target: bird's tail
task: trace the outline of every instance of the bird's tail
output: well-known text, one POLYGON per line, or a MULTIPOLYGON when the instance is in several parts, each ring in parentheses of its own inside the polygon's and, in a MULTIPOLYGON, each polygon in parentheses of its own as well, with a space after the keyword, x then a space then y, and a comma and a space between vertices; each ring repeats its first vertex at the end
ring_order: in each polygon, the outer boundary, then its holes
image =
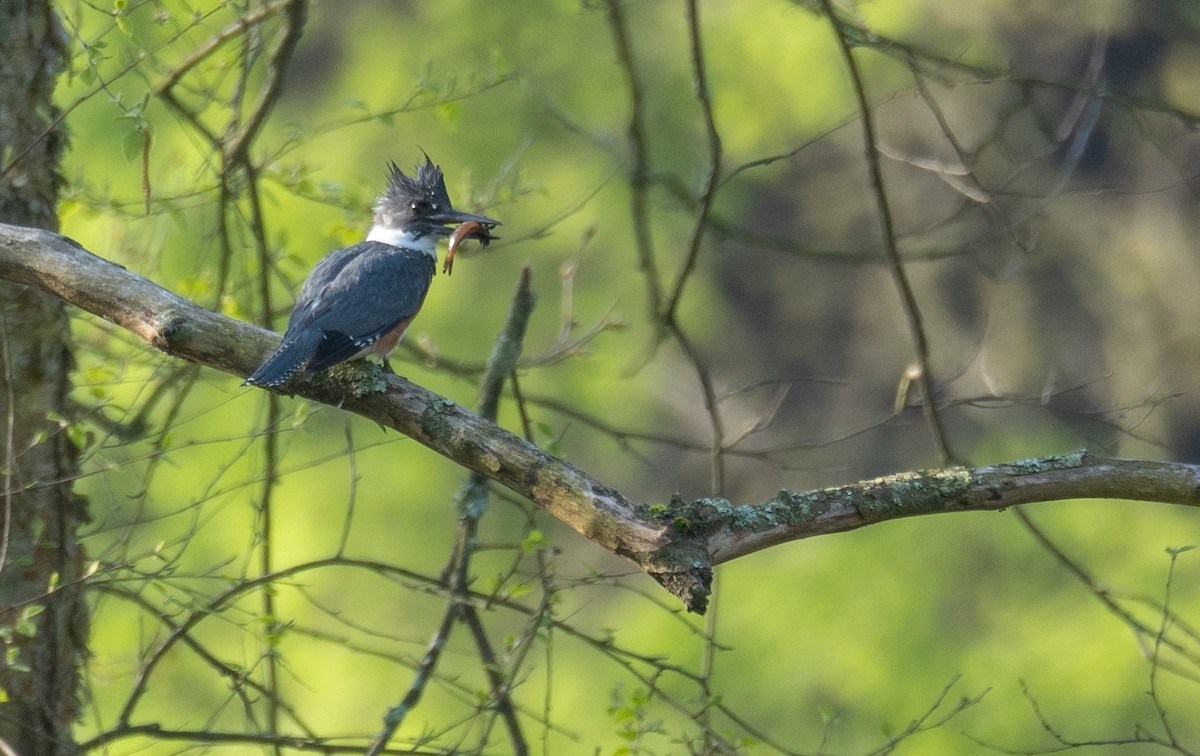
POLYGON ((274 387, 283 383, 304 367, 312 356, 321 339, 321 333, 317 330, 308 330, 284 341, 242 385, 255 385, 263 387, 274 387))

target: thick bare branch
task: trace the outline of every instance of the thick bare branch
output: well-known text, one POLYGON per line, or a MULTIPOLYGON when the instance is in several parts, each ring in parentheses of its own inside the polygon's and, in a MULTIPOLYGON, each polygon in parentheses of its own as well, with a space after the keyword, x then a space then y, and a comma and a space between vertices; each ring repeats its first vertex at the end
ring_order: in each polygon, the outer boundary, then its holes
POLYGON ((852 529, 896 518, 944 512, 998 510, 1023 504, 1085 498, 1138 500, 1200 507, 1200 466, 1181 463, 1103 458, 1081 450, 1068 454, 975 468, 953 467, 937 470, 898 473, 841 487, 803 493, 781 491, 775 498, 760 505, 735 506, 723 500, 700 500, 690 505, 700 509, 700 519, 710 531, 705 540, 714 565, 784 542, 852 529))
MULTIPOLYGON (((525 496, 596 543, 635 562, 695 611, 705 611, 713 566, 780 543, 852 529, 895 518, 943 512, 1002 509, 1026 503, 1083 498, 1115 498, 1200 506, 1200 466, 1165 462, 1106 459, 1083 452, 972 469, 961 467, 903 473, 836 488, 806 492, 785 491, 761 505, 737 505, 723 499, 675 500, 655 507, 637 504, 574 467, 449 400, 360 361, 288 384, 295 394, 345 409, 402 432, 438 453, 525 496)), ((0 279, 35 286, 117 324, 166 353, 239 376, 248 375, 279 338, 267 330, 205 310, 51 232, 0 224, 0 279)))

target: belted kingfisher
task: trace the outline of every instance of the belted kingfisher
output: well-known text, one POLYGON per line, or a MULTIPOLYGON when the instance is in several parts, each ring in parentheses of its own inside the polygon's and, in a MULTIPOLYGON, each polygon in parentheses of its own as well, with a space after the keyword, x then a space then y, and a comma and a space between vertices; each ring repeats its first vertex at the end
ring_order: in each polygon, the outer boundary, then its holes
POLYGON ((415 167, 412 179, 391 162, 387 187, 374 206, 374 225, 364 242, 331 252, 316 265, 304 283, 294 305, 282 343, 244 383, 273 388, 283 383, 299 371, 315 372, 370 352, 380 355, 385 370, 392 373, 388 357, 423 304, 435 271, 438 238, 453 233, 447 224, 479 223, 483 230, 474 236, 483 240, 491 239, 486 230, 501 223, 488 217, 453 210, 441 170, 427 157, 424 165, 415 167))

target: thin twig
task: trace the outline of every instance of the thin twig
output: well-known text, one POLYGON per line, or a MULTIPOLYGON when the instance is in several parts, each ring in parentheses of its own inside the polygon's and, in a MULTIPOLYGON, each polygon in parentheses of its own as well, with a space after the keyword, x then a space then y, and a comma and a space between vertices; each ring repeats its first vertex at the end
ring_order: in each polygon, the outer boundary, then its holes
MULTIPOLYGON (((476 471, 469 477, 458 497, 457 506, 461 518, 455 549, 445 571, 448 599, 442 620, 403 699, 385 714, 383 729, 367 751, 367 756, 374 756, 382 751, 406 716, 416 705, 431 679, 454 624, 459 619, 465 619, 476 641, 498 710, 503 713, 514 753, 525 754, 528 750, 507 686, 498 672, 495 657, 474 609, 468 606, 469 569, 479 521, 487 509, 488 479, 476 471)), ((480 415, 493 421, 497 416, 505 380, 515 369, 534 302, 531 286, 531 269, 526 265, 521 272, 506 325, 497 338, 480 386, 480 415)))
POLYGON ((6 408, 4 447, 4 460, 0 475, 3 481, 3 524, 0 533, 0 575, 8 563, 8 552, 10 544, 13 519, 13 502, 16 476, 15 425, 16 406, 14 384, 13 365, 8 338, 8 319, 0 312, 0 366, 3 370, 3 381, 6 391, 6 408))
POLYGON ((267 80, 261 88, 259 98, 245 123, 225 144, 225 153, 230 162, 249 164, 248 150, 282 92, 284 73, 301 37, 307 15, 307 0, 290 0, 282 7, 284 22, 277 45, 271 54, 267 72, 267 80))
POLYGON ((348 467, 348 486, 345 517, 341 535, 339 539, 336 554, 340 555, 344 554, 350 535, 353 518, 356 506, 359 476, 357 465, 357 448, 353 433, 353 424, 350 417, 344 417, 343 432, 346 443, 346 456, 348 467))
MULTIPOLYGON (((722 142, 716 125, 708 84, 702 36, 700 28, 700 13, 697 0, 685 0, 688 36, 694 95, 699 105, 707 139, 707 166, 705 183, 700 195, 684 262, 679 271, 663 314, 663 322, 676 326, 676 312, 686 284, 695 268, 707 228, 708 220, 721 180, 722 142)), ((709 751, 716 747, 710 713, 713 700, 712 679, 714 674, 717 643, 719 582, 712 591, 704 635, 704 650, 700 672, 700 708, 696 717, 704 732, 704 748, 709 751)), ((706 370, 696 356, 693 361, 701 380, 713 433, 710 463, 712 495, 717 497, 723 493, 725 477, 723 451, 725 438, 722 419, 714 388, 706 370)), ((690 356, 692 351, 680 328, 675 334, 690 356)))
MULTIPOLYGON (((303 733, 307 739, 318 740, 318 735, 301 718, 298 712, 279 697, 278 692, 266 685, 258 683, 243 670, 225 663, 189 633, 185 632, 180 635, 180 642, 191 650, 202 660, 216 671, 219 675, 228 679, 231 689, 238 690, 244 687, 263 697, 275 699, 277 704, 303 733)), ((101 592, 132 603, 151 615, 168 630, 172 632, 178 630, 178 626, 165 611, 151 603, 141 592, 121 589, 114 585, 99 584, 95 588, 101 592)))
POLYGON ((884 183, 873 112, 858 65, 854 57, 851 44, 843 30, 842 23, 833 6, 832 0, 820 0, 831 25, 849 73, 861 116, 865 157, 868 165, 883 238, 890 264, 889 268, 900 297, 913 341, 920 374, 916 379, 922 393, 922 408, 943 462, 948 464, 956 462, 957 458, 952 450, 936 400, 936 386, 932 371, 929 343, 918 302, 904 266, 899 250, 889 197, 884 183))
POLYGON ((471 534, 461 531, 446 571, 450 598, 439 625, 436 629, 406 692, 398 704, 388 709, 384 717, 383 729, 366 750, 366 756, 377 756, 385 751, 388 743, 409 712, 418 704, 428 683, 432 678, 462 606, 459 596, 464 587, 461 580, 470 548, 469 539, 471 534))
POLYGON ((609 25, 612 33, 618 61, 625 75, 630 99, 629 123, 627 129, 632 154, 629 172, 630 194, 630 207, 639 265, 645 278, 648 310, 652 322, 661 322, 663 296, 658 267, 655 257, 648 205, 650 166, 648 138, 645 122, 644 94, 624 12, 624 0, 608 0, 607 5, 609 25))
POLYGON ((521 389, 517 370, 515 367, 510 374, 509 379, 514 401, 520 418, 523 438, 532 443, 534 442, 534 433, 527 405, 521 389))
POLYGON ((973 167, 973 157, 957 137, 939 103, 930 90, 925 77, 914 58, 908 57, 908 63, 917 91, 937 123, 938 127, 957 157, 965 172, 965 179, 975 191, 984 197, 986 201, 976 203, 992 223, 1003 230, 1014 245, 1023 252, 1030 252, 1030 247, 1017 233, 1013 225, 1004 220, 994 203, 990 201, 991 192, 978 177, 973 167))
POLYGON ((701 389, 713 437, 709 451, 710 473, 710 494, 714 496, 723 495, 725 484, 724 432, 717 393, 710 373, 700 354, 680 325, 672 321, 667 326, 668 331, 679 344, 697 376, 701 389))
POLYGON ((661 316, 665 322, 673 321, 685 286, 696 265, 707 228, 707 223, 721 180, 722 143, 715 121, 707 77, 697 0, 685 0, 694 95, 699 105, 705 129, 707 148, 706 178, 696 206, 695 216, 684 262, 677 275, 661 316))
POLYGON ((1178 558, 1182 550, 1174 548, 1167 549, 1170 561, 1164 591, 1163 608, 1160 624, 1154 640, 1153 651, 1150 660, 1150 697, 1154 704, 1159 719, 1167 738, 1172 745, 1178 745, 1178 740, 1169 720, 1167 712, 1161 700, 1158 679, 1161 669, 1160 660, 1165 638, 1171 626, 1172 615, 1170 610, 1173 581, 1178 558))
MULTIPOLYGON (((1134 631, 1135 638, 1147 655, 1150 653, 1145 638, 1152 636, 1152 630, 1116 601, 1106 587, 1102 585, 1076 560, 1072 557, 1039 525, 1035 522, 1025 508, 1018 507, 1012 510, 1023 526, 1030 532, 1041 547, 1058 561, 1083 584, 1086 590, 1096 598, 1111 612, 1134 631)), ((1168 639, 1169 645, 1174 643, 1168 639)), ((1181 647, 1174 650, 1182 651, 1181 647)))
MULTIPOLYGON (((529 753, 511 696, 511 670, 508 676, 501 673, 499 660, 493 651, 477 609, 469 605, 463 605, 462 619, 468 627, 475 642, 485 674, 491 687, 490 699, 503 720, 510 737, 511 752, 519 756, 529 753)), ((487 731, 482 739, 486 744, 487 731)))

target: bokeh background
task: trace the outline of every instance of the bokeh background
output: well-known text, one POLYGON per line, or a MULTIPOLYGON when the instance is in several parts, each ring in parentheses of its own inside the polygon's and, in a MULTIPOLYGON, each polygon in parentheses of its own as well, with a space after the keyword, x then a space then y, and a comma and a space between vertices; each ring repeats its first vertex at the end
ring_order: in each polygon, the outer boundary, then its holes
MULTIPOLYGON (((73 62, 58 95, 71 133, 62 229, 85 246, 205 306, 281 329, 298 285, 321 255, 362 238, 389 159, 407 168, 429 155, 443 167, 455 206, 501 218, 503 240, 438 277, 394 364, 401 375, 467 406, 524 264, 538 296, 519 380, 534 440, 640 502, 719 494, 738 502, 946 463, 905 375, 915 361, 914 343, 887 260, 854 87, 821 4, 772 0, 698 4, 708 85, 722 148, 719 188, 676 316, 694 359, 653 318, 635 218, 643 211, 662 286, 668 290, 686 260, 710 152, 696 91, 685 3, 537 0, 523 3, 358 1, 312 3, 275 105, 247 149, 254 172, 231 171, 219 145, 246 120, 269 78, 287 2, 61 2, 73 62), (724 432, 722 489, 712 491, 713 422, 699 374, 711 379, 724 432)), ((1195 512, 1141 503, 1082 501, 1028 507, 1050 548, 1011 512, 925 517, 777 547, 719 568, 713 618, 690 617, 648 577, 500 490, 483 522, 472 588, 498 597, 483 615, 504 659, 535 752, 674 753, 717 748, 706 728, 748 753, 874 753, 919 720, 899 753, 1033 752, 1071 741, 1125 740, 1143 731, 1195 750, 1199 648, 1193 631, 1200 557, 1165 552, 1200 540, 1195 512)), ((1195 173, 1200 165, 1200 10, 1189 0, 1047 3, 878 0, 837 6, 867 87, 895 230, 931 346, 930 371, 955 460, 975 465, 1080 449, 1123 456, 1200 462, 1200 312, 1195 173)), ((238 378, 166 359, 107 323, 81 314, 74 323, 86 474, 77 487, 92 503, 90 551, 98 559, 84 738, 136 724, 215 732, 263 732, 263 698, 177 642, 139 682, 147 660, 184 617, 207 613, 187 634, 247 678, 262 681, 273 658, 286 730, 365 743, 406 688, 446 603, 434 585, 455 537, 462 470, 419 445, 334 409, 239 386, 238 378), (267 537, 274 568, 298 570, 272 583, 273 615, 253 589, 210 603, 258 574, 267 537), (264 536, 260 503, 269 478, 274 524, 264 536)), ((458 629, 425 697, 400 730, 394 746, 506 754, 510 743, 479 709, 489 689, 466 631, 458 629)), ((204 743, 126 732, 103 746, 109 753, 260 752, 252 742, 204 743)), ((520 433, 523 421, 510 392, 500 423, 520 433)))

